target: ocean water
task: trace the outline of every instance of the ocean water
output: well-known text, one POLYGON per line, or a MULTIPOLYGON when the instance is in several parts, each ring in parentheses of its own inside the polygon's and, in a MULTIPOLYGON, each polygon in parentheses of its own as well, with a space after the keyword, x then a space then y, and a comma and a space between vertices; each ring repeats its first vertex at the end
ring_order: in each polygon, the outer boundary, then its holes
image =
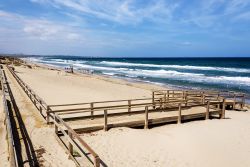
POLYGON ((86 58, 74 56, 43 56, 39 57, 29 57, 24 59, 35 62, 65 68, 72 64, 75 69, 87 69, 93 71, 93 73, 128 79, 136 81, 149 82, 156 84, 169 86, 177 88, 200 89, 207 89, 242 92, 250 96, 250 58, 86 58))

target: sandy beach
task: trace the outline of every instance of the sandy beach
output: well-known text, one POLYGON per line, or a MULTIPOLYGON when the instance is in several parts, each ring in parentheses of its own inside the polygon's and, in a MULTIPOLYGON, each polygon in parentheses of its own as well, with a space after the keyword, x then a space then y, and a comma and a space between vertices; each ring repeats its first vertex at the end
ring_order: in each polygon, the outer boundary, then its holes
POLYGON ((100 155, 109 166, 135 166, 133 167, 139 166, 162 167, 166 166, 177 167, 212 167, 233 167, 237 166, 242 167, 246 167, 250 165, 249 154, 250 156, 250 143, 247 141, 250 136, 250 128, 249 124, 250 112, 242 113, 243 112, 228 111, 227 116, 225 120, 214 120, 190 122, 180 125, 169 125, 153 128, 149 130, 122 128, 112 129, 107 132, 102 131, 84 135, 83 137, 100 155))
MULTIPOLYGON (((217 119, 188 122, 180 125, 176 124, 165 125, 146 130, 144 129, 120 128, 113 128, 106 132, 100 131, 80 135, 99 155, 102 160, 107 166, 113 167, 160 166, 184 167, 188 166, 197 167, 201 166, 208 167, 212 166, 219 167, 223 166, 232 167, 236 166, 243 167, 250 166, 250 143, 248 140, 250 137, 250 121, 250 112, 226 111, 226 119, 221 120, 217 119)), ((142 98, 151 96, 151 90, 157 89, 161 89, 161 87, 149 84, 141 83, 133 83, 119 79, 107 78, 103 76, 82 74, 69 74, 62 71, 54 70, 50 70, 44 67, 34 67, 31 69, 23 66, 15 67, 16 74, 22 79, 48 104, 58 104, 123 99, 142 98)), ((56 139, 53 133, 54 129, 53 126, 47 125, 39 113, 29 100, 27 96, 16 82, 8 71, 8 76, 14 93, 20 108, 23 119, 36 151, 41 149, 45 152, 39 156, 39 162, 44 166, 75 166, 73 161, 69 160, 66 153, 56 139)), ((1 151, 1 155, 6 154, 1 151)))
POLYGON ((0 167, 250 167, 250 0, 107 0, 0 0, 0 167))

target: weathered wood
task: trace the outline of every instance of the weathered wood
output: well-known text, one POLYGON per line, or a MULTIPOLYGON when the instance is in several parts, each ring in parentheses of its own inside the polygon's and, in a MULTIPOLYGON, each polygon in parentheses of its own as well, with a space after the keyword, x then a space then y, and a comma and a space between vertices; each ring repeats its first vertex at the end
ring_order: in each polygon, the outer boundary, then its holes
POLYGON ((108 130, 108 121, 107 110, 104 110, 104 129, 103 127, 104 131, 106 131, 108 130))
MULTIPOLYGON (((68 144, 68 149, 70 154, 73 155, 73 146, 70 141, 68 144)), ((68 135, 72 140, 72 133, 68 131, 68 135)))
POLYGON ((40 105, 39 110, 41 114, 42 112, 42 107, 40 105))
POLYGON ((155 92, 153 90, 152 95, 152 101, 153 107, 155 110, 156 105, 155 107, 155 92))
MULTIPOLYGON (((93 117, 94 113, 94 103, 90 103, 91 116, 93 117)), ((92 117, 92 119, 93 119, 93 118, 92 117)))
POLYGON ((242 110, 245 105, 245 94, 243 94, 242 99, 242 100, 241 108, 242 110))
POLYGON ((163 108, 165 108, 166 107, 167 97, 166 93, 164 93, 164 101, 163 108))
POLYGON ((100 167, 100 163, 101 161, 99 157, 98 155, 98 157, 94 157, 94 167, 100 167))
POLYGON ((167 90, 167 103, 169 100, 169 90, 167 90))
POLYGON ((234 93, 233 106, 234 111, 236 108, 236 95, 234 93))
POLYGON ((180 102, 179 104, 178 117, 178 124, 181 124, 182 118, 181 119, 182 116, 182 112, 181 114, 182 111, 181 106, 182 108, 182 104, 180 102))
POLYGON ((160 100, 160 109, 164 108, 163 107, 163 102, 161 98, 160 100))
POLYGON ((58 128, 57 119, 54 115, 54 122, 55 134, 58 135, 58 128))
POLYGON ((46 115, 47 113, 46 118, 47 124, 51 123, 50 122, 50 107, 48 105, 47 108, 46 115))
POLYGON ((128 112, 131 112, 131 100, 128 100, 128 112))
POLYGON ((100 165, 100 159, 99 157, 87 143, 80 138, 80 136, 71 128, 56 114, 55 113, 55 117, 61 124, 62 125, 67 129, 68 133, 65 132, 63 128, 60 128, 58 123, 56 123, 58 127, 59 127, 61 131, 67 139, 72 145, 73 146, 74 146, 81 155, 82 156, 87 156, 86 154, 81 151, 83 150, 79 148, 79 145, 76 145, 73 138, 73 135, 75 139, 79 141, 80 147, 82 147, 86 148, 93 157, 94 159, 94 163, 95 167, 99 167, 100 165), (71 135, 71 136, 69 135, 70 133, 71 135))
POLYGON ((209 113, 210 105, 210 101, 207 102, 206 110, 206 114, 205 119, 209 119, 209 113))
POLYGON ((221 119, 225 119, 225 112, 226 104, 226 100, 224 99, 223 98, 222 107, 221 119))
MULTIPOLYGON (((109 124, 110 128, 125 127, 141 127, 145 126, 145 120, 137 120, 139 121, 134 121, 120 122, 109 124)), ((176 123, 178 119, 178 116, 167 116, 169 117, 164 117, 152 119, 150 119, 149 123, 148 121, 149 125, 154 125, 166 123, 176 123)), ((95 131, 103 129, 103 125, 95 125, 91 126, 82 128, 75 128, 74 131, 76 131, 78 133, 82 133, 95 131)), ((200 118, 204 118, 205 117, 205 113, 201 113, 186 115, 182 115, 182 121, 196 119, 200 118)), ((218 114, 218 111, 210 111, 210 114, 218 114)))
POLYGON ((145 109, 145 122, 144 129, 148 129, 148 106, 146 106, 145 109))

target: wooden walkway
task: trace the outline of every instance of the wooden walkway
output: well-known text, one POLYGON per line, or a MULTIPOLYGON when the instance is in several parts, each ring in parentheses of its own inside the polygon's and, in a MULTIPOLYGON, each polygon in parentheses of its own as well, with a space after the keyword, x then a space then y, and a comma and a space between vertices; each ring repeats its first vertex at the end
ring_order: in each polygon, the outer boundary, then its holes
POLYGON ((80 133, 90 132, 91 131, 102 130, 106 131, 111 128, 118 127, 142 127, 146 129, 154 125, 170 123, 181 123, 189 120, 200 119, 208 119, 212 116, 216 116, 221 119, 225 118, 225 111, 226 105, 231 105, 231 101, 233 98, 233 108, 235 109, 237 104, 238 106, 243 107, 245 103, 245 95, 233 92, 222 92, 195 90, 161 90, 153 91, 151 97, 139 99, 127 99, 112 101, 105 101, 71 104, 49 105, 30 88, 22 79, 18 77, 12 69, 8 67, 9 70, 31 100, 48 124, 54 124, 56 136, 63 142, 71 157, 75 159, 73 151, 75 149, 83 157, 87 157, 92 164, 97 167, 103 165, 103 163, 96 152, 80 137, 80 133))

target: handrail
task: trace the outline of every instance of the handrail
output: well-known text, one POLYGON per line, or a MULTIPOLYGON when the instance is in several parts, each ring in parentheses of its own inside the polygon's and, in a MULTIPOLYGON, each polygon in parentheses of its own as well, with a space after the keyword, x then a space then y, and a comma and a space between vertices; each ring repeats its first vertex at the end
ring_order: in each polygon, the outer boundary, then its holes
MULTIPOLYGON (((35 105, 38 110, 40 110, 41 114, 42 114, 42 110, 48 111, 47 110, 48 106, 45 101, 32 90, 18 75, 7 65, 8 70, 10 71, 13 76, 17 81, 24 91, 28 96, 33 103, 35 105), (40 106, 40 107, 36 105, 39 104, 40 106)), ((42 116, 45 118, 45 117, 43 114, 42 116)))
POLYGON ((150 98, 139 98, 137 99, 127 99, 117 100, 103 101, 98 101, 83 103, 78 103, 66 104, 52 105, 47 105, 50 107, 54 107, 69 106, 80 105, 84 105, 92 103, 98 104, 99 103, 107 103, 124 102, 129 100, 134 101, 150 100, 152 99, 150 98))
MULTIPOLYGON (((55 113, 54 115, 55 119, 54 120, 55 128, 61 128, 59 129, 64 130, 59 126, 60 122, 67 130, 68 131, 67 134, 65 132, 64 134, 67 135, 67 140, 69 137, 70 147, 72 147, 74 146, 80 150, 78 145, 76 145, 74 139, 77 139, 81 145, 82 146, 93 156, 94 160, 94 165, 95 167, 99 167, 100 165, 100 159, 98 154, 83 140, 70 126, 66 124, 60 116, 55 113), (59 121, 59 125, 58 123, 59 121)), ((70 153, 72 154, 73 152, 72 153, 73 148, 68 148, 70 153)), ((82 155, 83 155, 87 156, 83 153, 82 155)))
POLYGON ((17 167, 19 167, 18 158, 18 156, 16 150, 16 146, 13 135, 13 131, 11 125, 10 116, 9 112, 10 112, 8 108, 6 94, 10 93, 9 92, 8 88, 6 84, 7 84, 7 80, 5 72, 2 68, 2 64, 1 66, 1 83, 3 95, 3 105, 5 113, 5 119, 6 127, 8 138, 8 145, 10 156, 10 166, 17 167))

